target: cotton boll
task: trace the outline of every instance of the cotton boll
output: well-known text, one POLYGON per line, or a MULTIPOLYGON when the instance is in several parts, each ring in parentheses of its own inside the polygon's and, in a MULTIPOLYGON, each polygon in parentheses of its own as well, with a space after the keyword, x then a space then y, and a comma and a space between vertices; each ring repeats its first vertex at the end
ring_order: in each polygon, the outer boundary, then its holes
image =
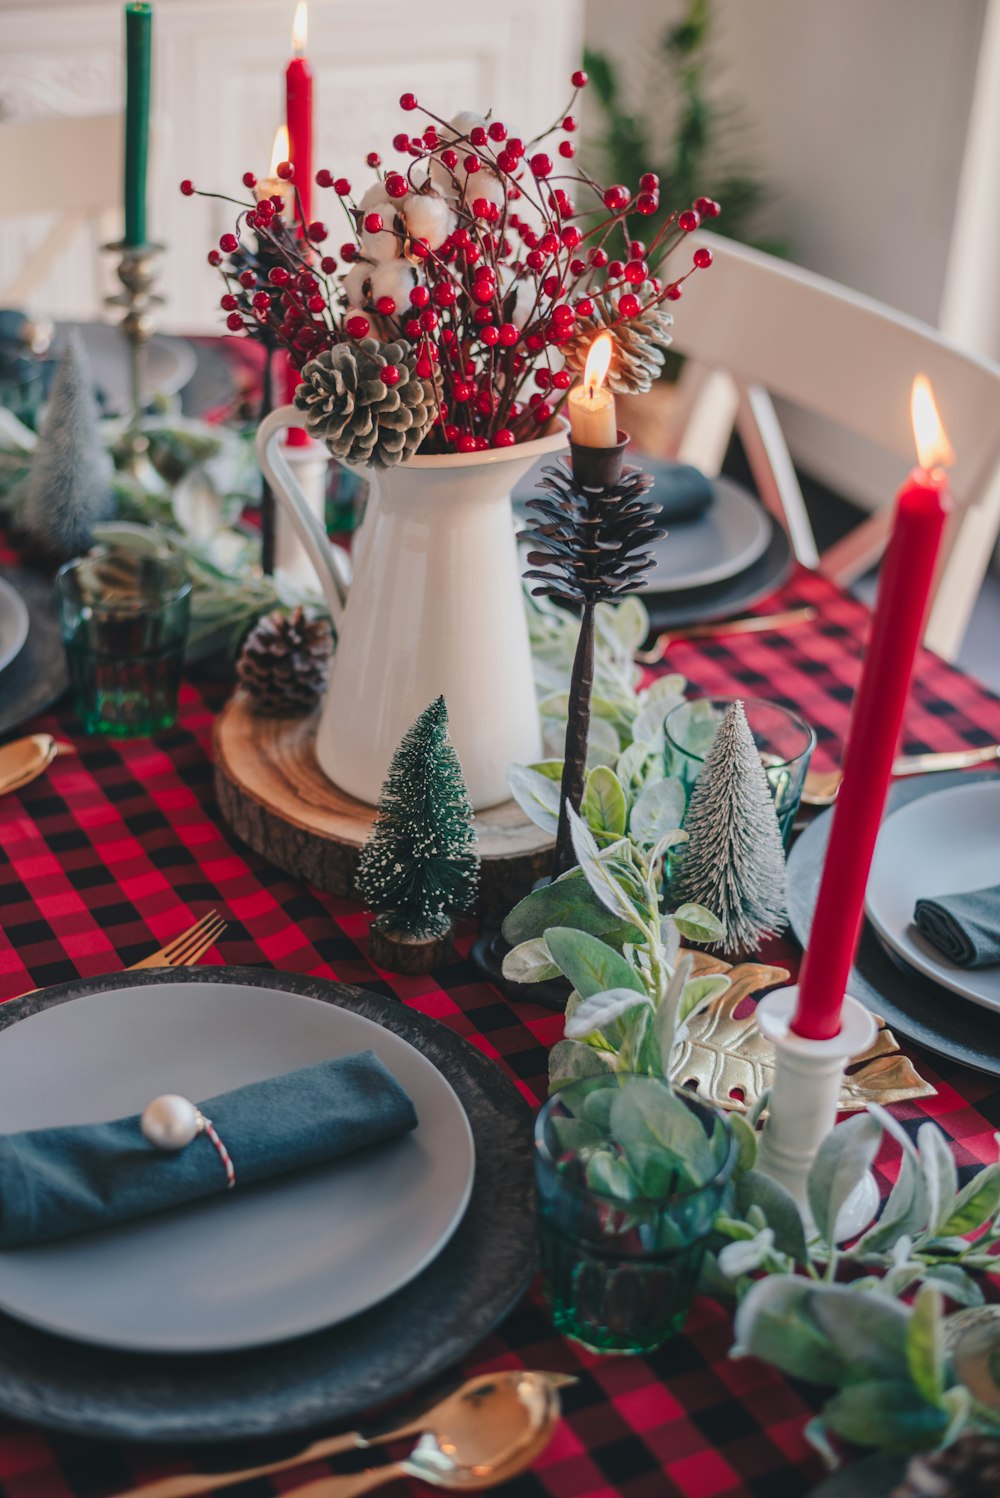
POLYGON ((415 283, 415 277, 408 263, 401 259, 380 264, 374 268, 371 278, 371 296, 374 303, 384 296, 390 296, 395 302, 398 309, 407 305, 410 290, 415 283))
POLYGON ((372 271, 372 267, 363 262, 354 262, 342 278, 342 285, 353 310, 357 310, 366 301, 365 284, 372 271))
POLYGON ((478 198, 483 198, 502 209, 504 205, 506 196, 504 186, 498 177, 488 170, 481 170, 476 176, 472 186, 467 188, 467 197, 473 201, 478 198))
POLYGON ((381 211, 389 199, 383 183, 377 180, 367 189, 358 206, 362 212, 375 211, 381 211))
POLYGON ((449 123, 449 128, 452 133, 452 138, 459 136, 468 136, 475 127, 486 128, 486 118, 475 111, 461 111, 453 117, 449 123))
POLYGON ((372 233, 362 227, 360 238, 365 255, 372 261, 381 262, 394 259, 400 254, 400 245, 393 228, 397 210, 395 205, 389 199, 373 202, 367 212, 379 214, 383 222, 383 229, 372 233))
POLYGON ((424 238, 432 249, 437 249, 450 234, 455 224, 455 216, 446 199, 437 193, 410 194, 404 201, 402 209, 409 234, 414 238, 424 238))
POLYGON ((522 328, 530 315, 535 299, 535 291, 533 283, 524 279, 516 279, 511 271, 505 267, 501 272, 501 300, 506 310, 508 297, 513 289, 515 293, 513 307, 506 313, 509 319, 517 328, 522 328))
POLYGON ((429 174, 432 185, 446 202, 453 203, 457 201, 461 191, 460 184, 465 178, 464 171, 460 164, 454 173, 444 166, 437 155, 431 158, 429 174))

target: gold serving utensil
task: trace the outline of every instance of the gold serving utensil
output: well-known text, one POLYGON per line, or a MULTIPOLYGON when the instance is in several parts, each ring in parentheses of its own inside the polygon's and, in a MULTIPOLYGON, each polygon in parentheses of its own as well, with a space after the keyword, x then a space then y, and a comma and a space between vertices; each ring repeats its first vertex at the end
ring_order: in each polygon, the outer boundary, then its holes
MULTIPOLYGON (((133 971, 152 968, 190 966, 195 964, 221 936, 227 928, 227 923, 215 910, 201 918, 185 931, 147 957, 129 966, 125 971, 133 971)), ((41 990, 35 989, 25 993, 35 993, 41 990)))
POLYGON ((491 1487, 512 1477, 529 1465, 547 1444, 560 1417, 559 1389, 577 1382, 572 1376, 543 1372, 510 1370, 474 1377, 414 1419, 369 1436, 356 1431, 319 1440, 289 1458, 253 1468, 215 1473, 170 1475, 120 1494, 118 1498, 191 1498, 255 1478, 291 1470, 348 1451, 371 1448, 416 1436, 417 1445, 405 1460, 347 1477, 327 1477, 294 1489, 299 1498, 350 1498, 406 1474, 443 1488, 468 1490, 491 1487))
POLYGON ((639 664, 650 665, 659 663, 670 645, 676 641, 717 638, 722 636, 772 631, 811 621, 816 617, 817 611, 813 606, 802 606, 770 615, 751 615, 724 621, 692 625, 687 628, 660 634, 650 649, 636 652, 635 659, 639 664))
POLYGON ((56 740, 48 733, 37 733, 14 741, 0 748, 0 795, 20 789, 45 772, 57 756, 76 753, 74 745, 56 740))
MULTIPOLYGON (((896 778, 930 773, 960 770, 1000 760, 1000 744, 964 750, 926 753, 910 756, 898 756, 894 762, 892 774, 896 778)), ((822 807, 832 805, 837 797, 843 777, 842 769, 827 771, 809 771, 806 776, 801 800, 804 804, 822 807)))

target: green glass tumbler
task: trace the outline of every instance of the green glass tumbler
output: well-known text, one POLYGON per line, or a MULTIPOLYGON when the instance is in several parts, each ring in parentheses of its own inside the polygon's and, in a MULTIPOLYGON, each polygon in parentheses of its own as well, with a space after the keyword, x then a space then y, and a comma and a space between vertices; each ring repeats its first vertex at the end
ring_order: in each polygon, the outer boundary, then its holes
POLYGON ((85 732, 121 738, 149 736, 174 725, 190 612, 191 583, 183 567, 171 558, 108 548, 69 562, 57 573, 56 584, 62 631, 76 711, 85 732))
POLYGON ((737 1145, 727 1116, 661 1078, 607 1074, 575 1081, 554 1094, 539 1113, 535 1133, 535 1174, 543 1290, 557 1329, 596 1352, 640 1354, 652 1351, 681 1330, 695 1290, 706 1245, 736 1161, 737 1145), (705 1178, 696 1184, 680 1170, 662 1173, 658 1194, 619 1196, 588 1185, 594 1150, 618 1149, 602 1122, 616 1093, 638 1084, 647 1100, 659 1089, 681 1102, 683 1127, 677 1128, 677 1114, 665 1108, 663 1130, 667 1145, 663 1160, 669 1160, 671 1140, 677 1157, 691 1157, 692 1137, 711 1162, 705 1178))
MULTIPOLYGON (((816 739, 815 731, 799 716, 778 704, 755 698, 742 698, 749 728, 759 752, 772 793, 784 844, 787 848, 816 739)), ((735 698, 704 697, 688 699, 671 710, 664 720, 664 761, 666 774, 682 780, 688 797, 701 770, 716 730, 735 698)))

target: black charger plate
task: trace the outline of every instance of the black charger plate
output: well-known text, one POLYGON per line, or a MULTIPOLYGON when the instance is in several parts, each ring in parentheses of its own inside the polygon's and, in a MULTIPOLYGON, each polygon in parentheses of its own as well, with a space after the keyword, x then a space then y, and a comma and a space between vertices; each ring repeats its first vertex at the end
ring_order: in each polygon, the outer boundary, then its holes
POLYGON ((374 1308, 337 1326, 275 1346, 221 1355, 165 1357, 116 1352, 61 1339, 0 1314, 0 1410, 11 1417, 48 1428, 112 1440, 218 1445, 333 1427, 355 1421, 362 1412, 407 1394, 444 1372, 473 1348, 508 1314, 529 1285, 535 1266, 531 1109, 496 1064, 441 1024, 384 997, 323 980, 258 968, 206 968, 126 973, 102 980, 80 980, 0 1005, 0 1029, 40 1011, 95 991, 140 984, 186 981, 250 984, 299 994, 347 1008, 385 1026, 422 1052, 446 1075, 468 1115, 476 1146, 476 1176, 466 1216, 442 1252, 417 1279, 374 1308))
POLYGON ((742 614, 767 598, 786 582, 792 570, 794 560, 789 538, 780 525, 774 523, 771 538, 762 556, 743 572, 731 578, 702 587, 659 594, 642 591, 638 595, 649 612, 652 630, 659 632, 682 629, 696 623, 721 621, 742 614))
POLYGON ((12 662, 0 674, 0 737, 11 733, 60 698, 68 688, 68 676, 53 585, 39 574, 21 568, 3 568, 0 574, 20 594, 29 611, 29 627, 24 646, 12 662))
MULTIPOLYGON (((882 945, 869 922, 865 921, 849 984, 849 992, 872 1011, 882 1016, 892 1029, 935 1054, 994 1075, 1000 1075, 1000 1014, 961 998, 893 959, 882 945)), ((788 894, 790 925, 796 938, 804 947, 808 942, 833 813, 832 809, 816 818, 794 844, 788 859, 788 894)), ((898 780, 890 790, 886 811, 892 812, 911 801, 961 784, 997 778, 995 771, 936 773, 898 780)))

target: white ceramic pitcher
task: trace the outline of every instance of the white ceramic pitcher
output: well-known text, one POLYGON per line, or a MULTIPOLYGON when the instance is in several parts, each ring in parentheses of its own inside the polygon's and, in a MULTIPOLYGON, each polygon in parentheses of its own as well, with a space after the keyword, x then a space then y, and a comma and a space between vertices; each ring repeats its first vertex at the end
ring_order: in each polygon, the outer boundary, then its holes
POLYGON ((387 470, 363 469, 372 487, 364 521, 356 538, 350 579, 343 550, 332 545, 301 491, 282 448, 285 428, 301 425, 301 415, 290 405, 275 410, 262 423, 257 436, 258 459, 279 501, 283 504, 317 572, 338 637, 331 678, 318 729, 316 752, 320 767, 337 786, 364 802, 375 804, 395 748, 418 716, 439 694, 446 697, 451 733, 473 805, 478 810, 509 800, 506 772, 512 762, 529 763, 541 757, 541 737, 510 500, 511 487, 538 458, 566 448, 566 425, 535 441, 480 453, 418 456, 387 470))

